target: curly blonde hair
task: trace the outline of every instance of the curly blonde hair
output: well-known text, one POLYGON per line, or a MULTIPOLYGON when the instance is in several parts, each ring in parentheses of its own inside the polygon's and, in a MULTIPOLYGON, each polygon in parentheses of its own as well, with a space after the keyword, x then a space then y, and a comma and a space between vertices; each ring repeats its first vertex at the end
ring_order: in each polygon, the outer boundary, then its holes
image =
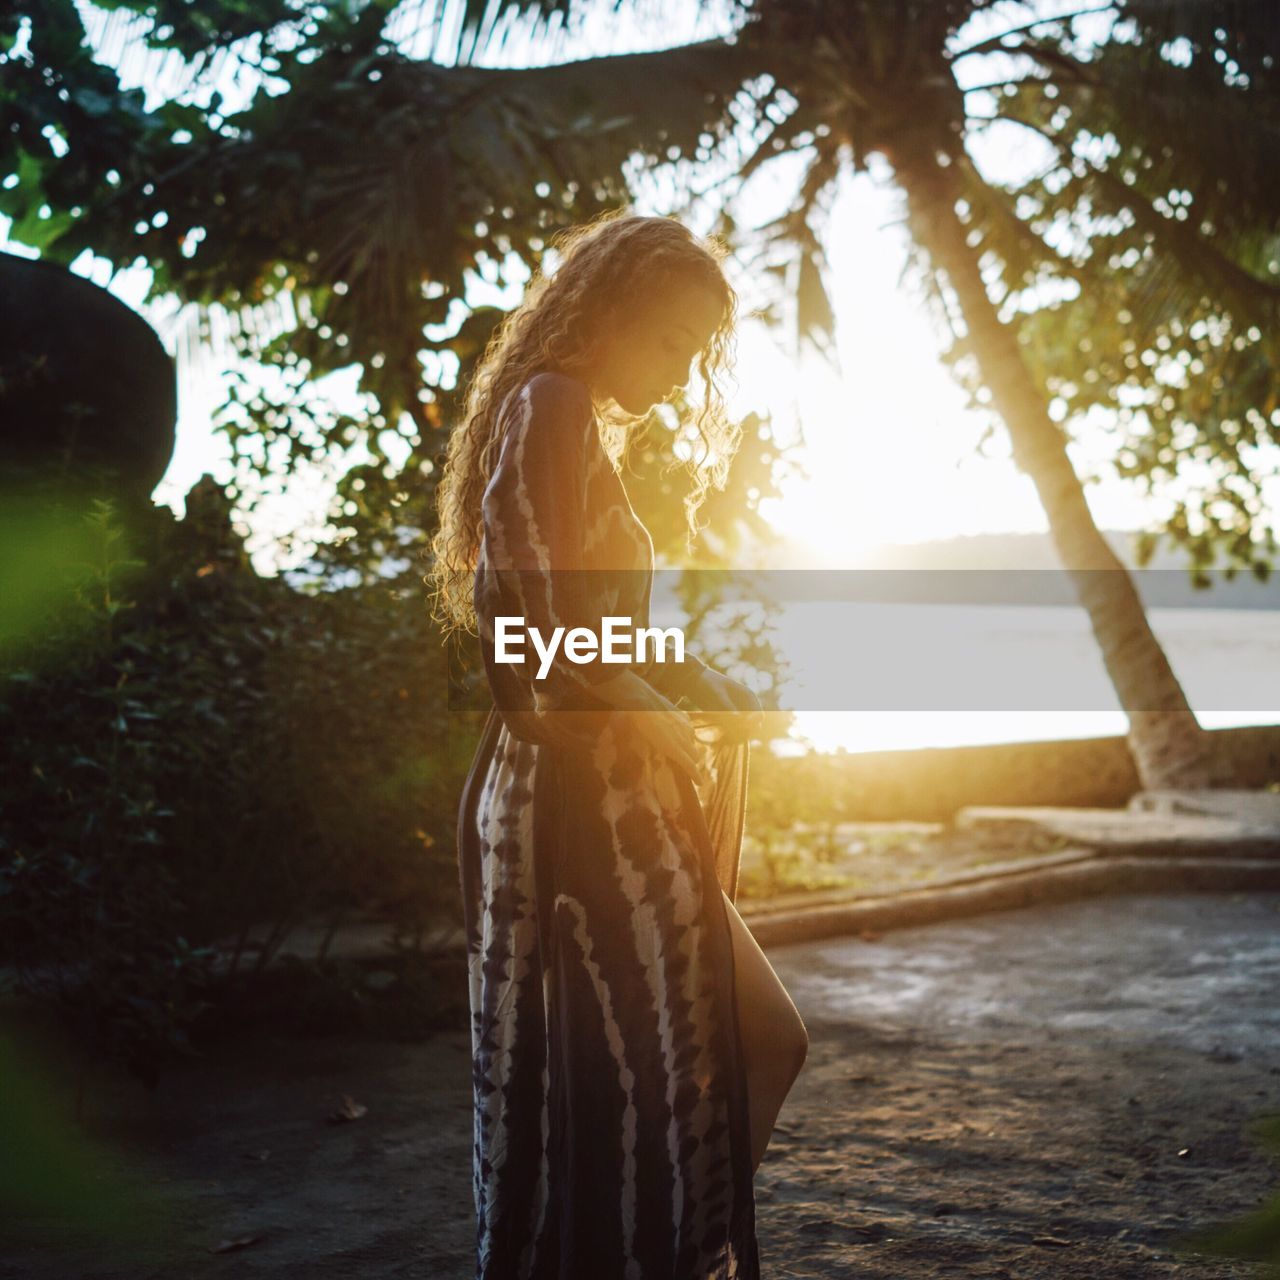
MULTIPOLYGON (((535 273, 520 304, 500 323, 474 372, 466 395, 462 422, 450 436, 437 494, 438 528, 427 551, 432 566, 423 580, 431 590, 432 616, 448 635, 457 628, 477 633, 472 591, 482 532, 482 497, 494 469, 501 443, 498 411, 508 393, 539 371, 558 371, 571 376, 593 365, 603 338, 617 318, 658 298, 671 281, 704 283, 722 298, 721 320, 695 361, 707 391, 695 428, 706 449, 687 463, 695 482, 684 500, 690 542, 697 532, 696 515, 710 488, 723 489, 741 437, 741 425, 729 421, 717 376, 729 371, 739 301, 721 266, 728 249, 715 237, 699 237, 673 217, 640 215, 623 208, 561 232, 550 244, 562 257, 553 274, 535 273)), ((615 468, 620 470, 630 426, 641 419, 615 405, 597 406, 602 444, 615 468)))

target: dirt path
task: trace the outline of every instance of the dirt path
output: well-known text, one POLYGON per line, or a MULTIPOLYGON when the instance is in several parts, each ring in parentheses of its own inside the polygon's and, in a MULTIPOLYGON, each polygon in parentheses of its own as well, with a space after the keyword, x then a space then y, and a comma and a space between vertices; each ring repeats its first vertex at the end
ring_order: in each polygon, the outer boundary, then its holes
MULTIPOLYGON (((1251 1118, 1280 1111, 1280 897, 1199 894, 1099 900, 994 914, 861 940, 804 943, 769 952, 811 1030, 812 1049, 757 1178, 760 1237, 766 1280, 806 1277, 910 1280, 925 1277, 1251 1278, 1258 1267, 1173 1253, 1180 1233, 1246 1211, 1280 1188, 1280 1166, 1246 1131, 1251 1118)), ((421 1044, 264 1040, 226 1050, 168 1080, 152 1104, 134 1089, 94 1085, 87 1113, 130 1197, 116 1246, 65 1223, 28 1227, 42 1244, 0 1249, 0 1276, 96 1280, 156 1277, 416 1277, 464 1280, 471 1274, 470 1085, 466 1031, 450 1031, 421 1044), (356 1120, 329 1122, 345 1094, 368 1110, 356 1120), (224 1254, 208 1251, 223 1242, 253 1241, 224 1254)))
POLYGON ((780 1276, 889 1277, 1228 1277, 1256 1275, 1247 1264, 1177 1258, 1168 1245, 1177 1233, 1253 1207, 1280 1185, 1280 1169, 1244 1131, 1248 1118, 1280 1108, 1280 896, 1200 895, 1105 899, 1003 913, 886 934, 878 941, 812 943, 777 949, 771 957, 807 1022, 814 1048, 801 1083, 785 1105, 780 1134, 757 1178, 765 1247, 780 1276))

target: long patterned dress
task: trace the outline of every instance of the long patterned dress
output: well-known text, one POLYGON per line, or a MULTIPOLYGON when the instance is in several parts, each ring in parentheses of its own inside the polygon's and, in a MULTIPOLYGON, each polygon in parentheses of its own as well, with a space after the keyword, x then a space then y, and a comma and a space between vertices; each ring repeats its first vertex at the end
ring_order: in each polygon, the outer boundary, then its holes
MULTIPOLYGON (((495 661, 495 618, 514 615, 549 636, 555 625, 599 627, 606 614, 648 627, 654 547, 604 449, 586 386, 572 377, 549 371, 535 374, 508 396, 499 415, 500 453, 483 500, 483 533, 473 593, 488 683, 495 697, 459 803, 458 851, 468 953, 474 1111, 473 1180, 478 1280, 759 1280, 746 1085, 735 998, 732 943, 725 899, 735 900, 746 787, 748 742, 702 738, 711 780, 703 788, 635 735, 622 732, 612 709, 589 690, 626 667, 559 659, 541 680, 538 658, 512 665, 495 661)), ((655 655, 627 665, 674 702, 696 661, 658 663, 655 655)))

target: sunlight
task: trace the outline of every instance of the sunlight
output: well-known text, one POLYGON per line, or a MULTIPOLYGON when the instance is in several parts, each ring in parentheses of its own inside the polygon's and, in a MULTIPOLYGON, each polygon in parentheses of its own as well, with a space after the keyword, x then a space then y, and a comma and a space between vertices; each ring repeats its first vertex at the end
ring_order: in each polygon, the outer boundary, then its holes
POLYGON ((911 282, 901 279, 906 249, 896 191, 868 174, 845 180, 832 208, 831 226, 841 233, 830 237, 830 291, 837 318, 837 370, 815 352, 805 352, 786 372, 786 385, 770 388, 774 396, 794 397, 805 440, 799 460, 810 476, 787 478, 781 499, 766 505, 764 513, 781 532, 807 548, 813 566, 850 566, 869 559, 879 544, 910 542, 993 529, 1043 530, 1045 522, 1031 483, 1015 471, 1002 438, 995 441, 990 460, 973 456, 987 420, 965 406, 965 397, 938 359, 939 338, 911 282))
MULTIPOLYGON (((762 514, 794 544, 787 563, 802 557, 805 567, 850 567, 875 562, 876 547, 992 532, 1043 532, 1048 526, 1032 481, 1015 468, 1002 426, 977 451, 992 415, 967 406, 965 394, 939 359, 941 339, 912 280, 902 278, 907 246, 898 194, 881 172, 844 179, 830 217, 830 293, 836 316, 838 371, 815 352, 805 352, 795 361, 776 351, 772 360, 761 358, 754 344, 742 359, 743 401, 769 404, 783 419, 798 415, 804 439, 797 461, 810 474, 781 481, 782 498, 762 503, 762 514)), ((1089 491, 1090 505, 1105 528, 1134 528, 1149 521, 1153 504, 1118 479, 1105 479, 1089 491)))

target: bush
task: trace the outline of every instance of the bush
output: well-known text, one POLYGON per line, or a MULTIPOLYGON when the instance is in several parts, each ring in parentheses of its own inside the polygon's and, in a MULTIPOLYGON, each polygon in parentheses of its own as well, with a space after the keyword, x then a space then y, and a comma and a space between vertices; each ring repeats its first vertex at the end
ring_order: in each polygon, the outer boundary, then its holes
POLYGON ((242 963, 249 929, 268 925, 268 942, 256 961, 260 970, 304 917, 338 922, 353 909, 377 911, 410 935, 459 910, 453 837, 457 798, 475 739, 448 716, 445 655, 420 595, 385 584, 307 593, 254 574, 226 532, 188 527, 160 507, 131 523, 109 501, 95 500, 86 515, 42 500, 9 517, 24 520, 21 563, 6 572, 44 584, 12 595, 0 637, 0 953, 24 993, 59 1000, 86 1039, 152 1081, 168 1055, 190 1051, 191 1025, 242 963), (213 944, 227 937, 241 941, 221 964, 213 944))

